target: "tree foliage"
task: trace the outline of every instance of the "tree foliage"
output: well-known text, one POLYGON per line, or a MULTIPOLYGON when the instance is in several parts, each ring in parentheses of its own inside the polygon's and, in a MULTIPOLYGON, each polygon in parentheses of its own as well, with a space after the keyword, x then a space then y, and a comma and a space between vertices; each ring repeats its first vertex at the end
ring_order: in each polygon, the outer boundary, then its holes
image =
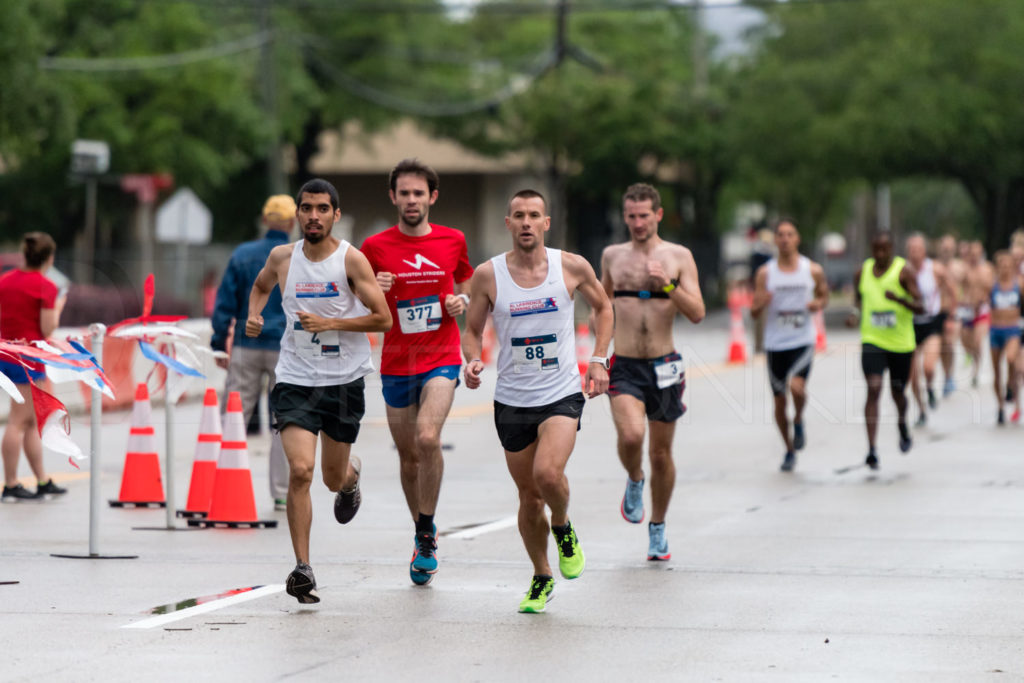
POLYGON ((1024 4, 995 0, 931 0, 927 2, 896 0, 889 2, 779 3, 769 8, 769 19, 743 71, 739 89, 745 144, 757 151, 744 161, 746 179, 777 204, 813 217, 823 210, 829 196, 842 180, 857 176, 876 183, 909 176, 943 177, 960 181, 984 217, 989 247, 1005 245, 1010 231, 1024 219, 1024 112, 1019 99, 1024 87, 1024 4))

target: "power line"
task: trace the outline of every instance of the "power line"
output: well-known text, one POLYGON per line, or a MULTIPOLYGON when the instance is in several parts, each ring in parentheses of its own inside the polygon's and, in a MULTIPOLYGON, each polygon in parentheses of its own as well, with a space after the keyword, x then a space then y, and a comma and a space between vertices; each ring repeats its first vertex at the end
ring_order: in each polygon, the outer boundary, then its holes
POLYGON ((113 57, 83 58, 61 57, 42 57, 38 63, 40 69, 58 71, 99 72, 125 72, 178 67, 199 62, 226 57, 257 49, 273 40, 273 32, 263 31, 243 38, 200 49, 168 54, 119 58, 113 57))
POLYGON ((553 50, 548 50, 538 56, 530 70, 526 73, 515 75, 503 86, 487 96, 460 102, 447 102, 414 100, 391 93, 372 86, 345 72, 329 61, 312 52, 308 53, 321 71, 335 83, 354 95, 377 105, 412 115, 435 117, 458 116, 490 109, 528 90, 533 83, 557 63, 557 56, 553 50))

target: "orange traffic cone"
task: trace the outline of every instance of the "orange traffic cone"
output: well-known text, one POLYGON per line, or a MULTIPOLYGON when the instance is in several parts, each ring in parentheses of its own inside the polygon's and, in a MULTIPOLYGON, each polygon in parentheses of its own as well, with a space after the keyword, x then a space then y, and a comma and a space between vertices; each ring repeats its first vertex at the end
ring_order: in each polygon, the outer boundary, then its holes
POLYGON ((275 520, 259 521, 257 517, 251 473, 249 466, 246 438, 246 429, 239 391, 233 391, 229 394, 218 461, 213 484, 210 506, 206 518, 188 519, 188 525, 203 527, 270 528, 278 526, 275 520))
POLYGON ((815 312, 813 317, 816 330, 816 337, 815 348, 816 352, 824 352, 827 348, 826 331, 823 311, 819 310, 815 312))
POLYGON ((155 445, 155 434, 151 419, 151 410, 147 385, 143 383, 138 383, 136 390, 131 420, 131 424, 119 496, 117 500, 110 500, 109 504, 114 507, 165 507, 165 501, 158 456, 155 445))
POLYGON ((730 332, 730 343, 728 361, 730 363, 745 363, 747 360, 747 342, 741 307, 731 305, 730 310, 731 319, 730 332))
POLYGON ((198 437, 195 452, 188 497, 185 509, 177 511, 178 517, 189 518, 206 516, 210 507, 217 464, 221 446, 221 424, 219 410, 219 403, 216 390, 209 387, 205 393, 198 437))

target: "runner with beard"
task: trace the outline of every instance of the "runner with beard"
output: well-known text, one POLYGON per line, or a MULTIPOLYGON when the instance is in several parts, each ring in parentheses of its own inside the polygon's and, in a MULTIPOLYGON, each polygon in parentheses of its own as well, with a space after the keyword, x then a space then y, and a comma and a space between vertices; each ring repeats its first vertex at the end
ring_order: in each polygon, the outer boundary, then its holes
POLYGON ((246 334, 256 338, 263 328, 262 312, 275 285, 279 285, 286 321, 276 373, 277 382, 271 395, 271 407, 289 465, 289 483, 286 506, 289 529, 297 565, 286 581, 286 592, 302 603, 320 602, 310 562, 309 544, 312 513, 310 493, 318 437, 320 442, 322 477, 329 490, 335 492, 334 515, 342 525, 354 518, 362 499, 359 489, 360 459, 350 455, 365 408, 363 378, 373 371, 367 332, 387 332, 393 322, 384 296, 366 257, 347 242, 331 236, 333 225, 340 217, 338 193, 330 183, 317 178, 304 184, 296 196, 297 216, 303 237, 296 242, 273 248, 250 293, 246 334))
POLYGON ((434 519, 439 497, 444 466, 440 435, 453 400, 461 364, 459 327, 455 318, 464 312, 469 301, 468 282, 474 271, 469 263, 465 236, 459 230, 428 222, 429 209, 438 199, 439 177, 433 169, 415 159, 405 159, 395 166, 389 177, 389 197, 398 210, 398 224, 366 239, 361 248, 374 270, 396 324, 385 335, 382 348, 381 375, 388 424, 399 455, 401 484, 415 529, 413 553, 409 568, 411 580, 419 586, 430 582, 438 570, 437 535, 434 519))

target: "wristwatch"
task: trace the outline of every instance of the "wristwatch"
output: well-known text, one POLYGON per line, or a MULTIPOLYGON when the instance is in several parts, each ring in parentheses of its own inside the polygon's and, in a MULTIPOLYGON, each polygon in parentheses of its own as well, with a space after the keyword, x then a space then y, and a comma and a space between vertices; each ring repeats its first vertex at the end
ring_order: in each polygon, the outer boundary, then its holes
POLYGON ((679 280, 675 278, 674 277, 670 282, 666 285, 661 289, 666 293, 670 293, 679 285, 679 280))
POLYGON ((592 356, 589 361, 589 363, 598 363, 602 365, 606 370, 610 370, 610 362, 609 358, 605 357, 596 356, 592 356))

